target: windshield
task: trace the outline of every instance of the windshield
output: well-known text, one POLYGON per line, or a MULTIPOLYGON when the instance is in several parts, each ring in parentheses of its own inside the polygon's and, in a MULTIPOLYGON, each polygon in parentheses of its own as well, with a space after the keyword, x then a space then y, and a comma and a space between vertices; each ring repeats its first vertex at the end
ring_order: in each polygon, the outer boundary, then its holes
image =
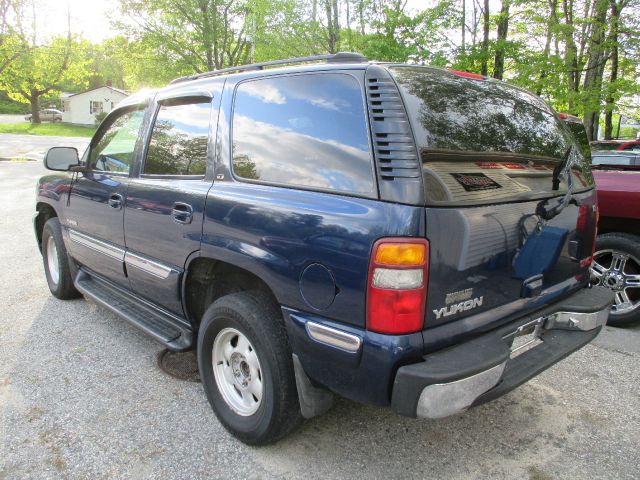
POLYGON ((478 204, 525 200, 566 194, 568 183, 565 177, 560 183, 554 182, 554 169, 567 158, 568 152, 573 149, 579 158, 572 162, 573 189, 577 191, 590 187, 593 183, 588 164, 577 140, 542 99, 502 82, 471 80, 439 69, 424 67, 399 66, 390 68, 403 96, 422 161, 427 200, 431 203, 478 204))

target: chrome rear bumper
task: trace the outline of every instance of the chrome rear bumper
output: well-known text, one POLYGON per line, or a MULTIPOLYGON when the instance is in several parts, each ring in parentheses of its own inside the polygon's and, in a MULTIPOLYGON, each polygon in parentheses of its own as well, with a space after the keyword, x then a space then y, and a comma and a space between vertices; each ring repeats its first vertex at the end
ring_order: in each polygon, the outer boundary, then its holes
POLYGON ((565 311, 560 304, 559 311, 546 313, 538 318, 519 323, 517 327, 507 327, 425 357, 425 361, 399 368, 392 393, 392 408, 400 414, 425 418, 440 418, 456 414, 505 394, 591 341, 606 323, 609 309, 604 292, 597 291, 598 302, 594 301, 597 310, 587 311, 565 311), (525 344, 513 341, 523 335, 529 335, 525 344))

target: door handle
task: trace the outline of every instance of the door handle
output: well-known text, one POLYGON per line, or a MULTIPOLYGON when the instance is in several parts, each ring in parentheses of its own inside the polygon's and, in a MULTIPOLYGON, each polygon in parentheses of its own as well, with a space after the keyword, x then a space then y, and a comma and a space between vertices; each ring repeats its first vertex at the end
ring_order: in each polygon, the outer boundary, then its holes
POLYGON ((177 223, 188 224, 192 222, 193 216, 193 208, 191 205, 181 202, 175 202, 173 206, 172 213, 173 218, 177 223))
POLYGON ((108 199, 108 203, 109 207, 116 209, 120 209, 122 206, 123 197, 122 195, 117 193, 114 193, 110 195, 108 199))

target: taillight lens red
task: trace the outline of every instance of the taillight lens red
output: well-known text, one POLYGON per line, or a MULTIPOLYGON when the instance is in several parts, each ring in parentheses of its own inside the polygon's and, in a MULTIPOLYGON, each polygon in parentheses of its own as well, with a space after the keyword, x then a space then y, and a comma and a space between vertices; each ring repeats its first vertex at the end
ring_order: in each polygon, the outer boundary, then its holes
POLYGON ((580 267, 583 268, 590 266, 593 260, 593 255, 595 251, 596 244, 597 226, 599 218, 599 211, 598 207, 591 204, 584 204, 579 207, 579 213, 576 228, 577 232, 581 232, 583 236, 583 241, 587 242, 591 242, 590 247, 590 256, 580 259, 580 267), (590 226, 589 218, 592 212, 596 212, 593 219, 593 235, 589 238, 587 238, 588 233, 587 231, 590 226))
POLYGON ((469 78, 477 80, 485 80, 488 78, 480 74, 469 72, 451 69, 448 69, 449 72, 458 76, 469 78))
POLYGON ((423 327, 425 312, 428 277, 429 253, 429 244, 426 239, 406 238, 387 238, 379 240, 374 244, 370 262, 368 281, 366 315, 367 329, 383 334, 406 334, 420 331, 423 327))

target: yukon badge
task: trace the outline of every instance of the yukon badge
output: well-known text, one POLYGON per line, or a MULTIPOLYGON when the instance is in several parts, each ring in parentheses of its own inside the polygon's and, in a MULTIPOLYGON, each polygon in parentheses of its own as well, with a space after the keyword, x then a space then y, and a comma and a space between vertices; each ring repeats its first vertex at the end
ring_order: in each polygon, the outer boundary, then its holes
POLYGON ((437 319, 454 315, 460 312, 467 311, 483 305, 483 295, 475 298, 471 298, 473 294, 473 289, 470 288, 465 290, 446 294, 446 300, 447 306, 438 309, 434 309, 433 311, 437 319))

